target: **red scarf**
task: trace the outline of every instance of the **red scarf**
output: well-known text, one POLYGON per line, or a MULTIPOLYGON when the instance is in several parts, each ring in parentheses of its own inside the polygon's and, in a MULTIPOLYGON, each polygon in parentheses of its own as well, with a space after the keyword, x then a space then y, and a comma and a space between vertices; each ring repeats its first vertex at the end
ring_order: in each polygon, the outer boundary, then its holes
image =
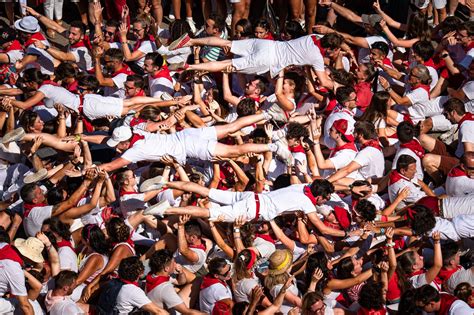
POLYGON ((455 167, 451 169, 452 170, 448 173, 448 177, 456 177, 467 176, 467 174, 464 170, 463 171, 459 165, 455 167))
POLYGON ((270 235, 260 234, 255 234, 255 236, 273 244, 275 244, 275 240, 273 240, 273 239, 270 235))
POLYGON ((274 40, 274 38, 271 32, 267 32, 266 36, 262 39, 269 40, 274 40))
POLYGON ((23 261, 19 255, 11 245, 7 244, 2 248, 0 250, 0 260, 11 260, 17 262, 18 262, 22 267, 24 263, 23 261))
POLYGON ((125 191, 121 189, 119 192, 119 196, 121 197, 125 195, 139 194, 137 193, 139 192, 132 191, 134 192, 126 191, 125 191))
POLYGON ((200 250, 206 251, 206 247, 205 245, 201 243, 202 244, 197 245, 193 245, 189 244, 188 245, 189 248, 202 249, 200 250))
POLYGON ((92 44, 91 44, 89 36, 85 35, 84 36, 83 40, 80 41, 74 44, 70 45, 70 48, 76 48, 85 47, 89 50, 91 51, 92 49, 92 44))
POLYGON ((342 229, 346 230, 350 227, 351 223, 351 219, 348 212, 343 207, 335 206, 334 207, 334 214, 342 229))
POLYGON ((203 277, 202 285, 201 283, 200 289, 203 290, 215 284, 217 284, 219 283, 226 287, 228 287, 227 286, 226 282, 216 278, 210 275, 207 275, 203 277))
POLYGON ((426 273, 426 270, 422 268, 422 269, 419 270, 411 273, 409 275, 410 278, 418 275, 422 275, 422 274, 426 273))
POLYGON ((437 276, 435 280, 440 285, 445 282, 455 273, 460 270, 462 270, 462 266, 457 266, 456 268, 449 270, 444 267, 441 269, 437 276))
POLYGON ((429 100, 430 98, 430 86, 428 85, 423 84, 419 84, 412 89, 414 90, 420 88, 426 91, 428 95, 429 100))
POLYGON ((133 48, 133 51, 136 51, 140 47, 143 42, 148 41, 155 42, 155 38, 151 35, 145 34, 145 37, 142 39, 137 39, 137 40, 133 48))
POLYGON ((75 249, 72 244, 69 240, 63 240, 59 242, 57 242, 57 245, 58 249, 62 247, 67 247, 71 248, 75 253, 75 249))
POLYGON ((405 180, 410 182, 410 179, 409 179, 398 172, 399 171, 394 170, 392 171, 391 171, 389 175, 389 179, 390 185, 391 185, 401 180, 405 180))
POLYGON ((134 74, 128 66, 129 65, 123 64, 122 63, 122 67, 111 75, 113 77, 114 77, 120 74, 132 75, 134 74))
POLYGON ((155 276, 150 273, 146 276, 146 291, 147 293, 152 291, 155 288, 161 284, 164 283, 168 282, 170 280, 170 276, 155 276))
POLYGON ((78 81, 76 80, 73 81, 73 82, 66 84, 65 88, 69 91, 75 94, 77 94, 78 81))
POLYGON ((437 67, 432 58, 429 59, 429 60, 423 63, 426 67, 433 67, 431 68, 437 69, 437 67))
POLYGON ((446 293, 440 293, 440 299, 441 303, 439 311, 436 313, 439 315, 448 315, 450 309, 453 303, 457 300, 459 299, 454 296, 446 293))
POLYGON ((31 36, 26 42, 24 46, 26 48, 27 48, 31 45, 33 45, 35 41, 44 41, 47 39, 39 32, 32 34, 31 36))
POLYGON ((290 152, 293 153, 305 153, 305 151, 302 145, 301 144, 293 147, 288 146, 290 147, 288 147, 290 152))
POLYGON ((330 157, 332 157, 338 152, 344 150, 352 150, 356 152, 357 152, 357 149, 354 143, 352 141, 341 146, 335 148, 331 150, 330 157))
POLYGON ((13 40, 9 47, 6 50, 6 52, 8 52, 16 50, 23 50, 23 47, 22 47, 20 42, 17 40, 13 40))
POLYGON ((458 123, 458 129, 460 128, 462 124, 466 121, 474 121, 474 115, 470 113, 466 113, 461 119, 458 123))
POLYGON ((325 51, 321 44, 320 40, 318 39, 317 38, 315 35, 311 35, 311 38, 314 44, 318 47, 321 54, 323 56, 325 55, 325 51))
POLYGON ((386 299, 389 301, 395 301, 401 298, 401 291, 399 286, 398 285, 398 275, 395 271, 392 277, 390 278, 386 295, 386 299))
POLYGON ((35 204, 30 204, 25 202, 23 203, 24 213, 24 218, 27 218, 32 209, 36 207, 44 207, 49 205, 43 203, 35 204))
POLYGON ((135 96, 146 96, 144 90, 139 90, 141 91, 137 92, 135 96))
POLYGON ((389 58, 385 57, 382 61, 383 64, 390 67, 391 68, 393 68, 393 65, 389 58))
POLYGON ((361 145, 361 150, 362 150, 367 147, 372 147, 377 149, 381 151, 382 149, 380 145, 378 140, 374 139, 372 139, 365 142, 365 143, 361 145))
POLYGON ((51 85, 56 87, 60 87, 60 86, 57 82, 50 80, 44 80, 40 86, 40 87, 46 85, 51 85))
POLYGON ((304 195, 309 198, 313 205, 317 206, 317 201, 316 199, 312 193, 310 187, 307 185, 306 185, 303 190, 304 195))
POLYGON ((386 314, 386 310, 384 309, 375 310, 373 309, 367 309, 363 307, 362 307, 358 310, 357 315, 384 315, 386 314))
POLYGON ((466 54, 468 52, 472 49, 474 49, 474 41, 471 41, 471 42, 465 49, 466 54))
POLYGON ((159 71, 151 77, 154 79, 163 78, 168 79, 171 83, 172 81, 172 80, 168 66, 164 65, 163 65, 159 71))
POLYGON ((118 279, 121 281, 125 284, 131 284, 136 286, 139 287, 138 281, 131 281, 120 278, 118 279))
POLYGON ((419 141, 415 138, 412 139, 412 140, 406 143, 400 145, 401 148, 406 148, 412 151, 413 152, 421 159, 423 158, 425 154, 425 150, 424 149, 421 145, 419 141))
POLYGON ((134 133, 130 141, 130 147, 132 147, 135 143, 136 142, 145 138, 143 135, 135 134, 134 133))

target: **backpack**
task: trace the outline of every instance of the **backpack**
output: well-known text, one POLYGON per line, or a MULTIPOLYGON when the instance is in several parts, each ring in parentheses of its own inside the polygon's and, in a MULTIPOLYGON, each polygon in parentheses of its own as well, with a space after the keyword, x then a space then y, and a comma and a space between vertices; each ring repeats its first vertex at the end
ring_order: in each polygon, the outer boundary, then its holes
POLYGON ((97 310, 100 315, 110 315, 118 313, 114 310, 116 305, 117 297, 122 287, 125 283, 118 279, 113 279, 104 285, 99 297, 97 304, 97 310))

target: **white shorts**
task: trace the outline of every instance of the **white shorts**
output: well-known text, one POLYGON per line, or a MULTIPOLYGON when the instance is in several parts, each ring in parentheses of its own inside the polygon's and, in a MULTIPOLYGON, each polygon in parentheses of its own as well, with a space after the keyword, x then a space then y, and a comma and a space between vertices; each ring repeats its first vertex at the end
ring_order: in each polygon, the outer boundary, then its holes
POLYGON ((275 49, 275 44, 273 40, 251 39, 247 39, 243 40, 236 40, 232 41, 231 52, 239 57, 232 59, 232 65, 237 71, 245 73, 255 74, 262 74, 269 71, 271 66, 276 63, 275 49))
POLYGON ((456 231, 460 238, 470 238, 474 237, 474 215, 458 215, 452 219, 452 222, 454 226, 456 231))
POLYGON ((217 133, 215 127, 205 127, 203 128, 189 128, 179 132, 176 134, 180 142, 184 143, 187 158, 193 158, 210 161, 214 156, 215 149, 217 144, 217 133))
POLYGON ((4 298, 0 298, 0 314, 14 314, 15 306, 8 300, 4 298))
POLYGON ((454 218, 459 215, 474 215, 474 208, 472 205, 474 202, 474 195, 467 195, 465 196, 454 196, 445 198, 441 200, 442 204, 443 212, 443 218, 450 219, 454 218))
POLYGON ((211 188, 209 192, 209 199, 214 202, 223 205, 231 205, 236 203, 244 199, 250 198, 254 198, 254 193, 252 192, 240 192, 220 190, 219 189, 211 188))
POLYGON ((210 213, 210 220, 216 220, 219 216, 223 216, 223 222, 234 222, 238 217, 242 216, 246 217, 248 221, 255 219, 256 215, 256 203, 255 198, 246 198, 232 205, 219 207, 221 206, 212 207, 209 209, 210 213))
POLYGON ((106 97, 99 95, 93 94, 89 94, 84 97, 83 104, 83 111, 85 116, 91 120, 100 118, 109 117, 108 116, 117 118, 121 117, 123 109, 123 99, 112 97, 106 97))
POLYGON ((437 9, 441 9, 446 7, 447 3, 447 0, 433 0, 434 7, 437 9))

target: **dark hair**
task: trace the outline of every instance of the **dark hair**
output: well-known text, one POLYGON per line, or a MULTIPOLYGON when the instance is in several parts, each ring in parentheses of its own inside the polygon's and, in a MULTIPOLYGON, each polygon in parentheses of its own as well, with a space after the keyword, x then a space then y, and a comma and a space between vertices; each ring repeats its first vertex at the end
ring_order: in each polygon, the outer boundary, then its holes
POLYGON ((390 99, 390 94, 385 91, 380 91, 373 94, 371 101, 369 105, 364 113, 359 120, 364 121, 374 122, 380 119, 385 120, 387 117, 387 111, 388 113, 387 106, 388 102, 390 99))
POLYGON ((62 239, 66 240, 70 240, 71 236, 70 227, 70 225, 63 222, 57 217, 52 217, 44 221, 43 224, 47 223, 49 225, 49 229, 53 232, 59 235, 62 239))
POLYGON ((329 67, 330 71, 330 76, 332 80, 342 85, 342 87, 338 88, 336 92, 336 96, 337 95, 337 91, 344 87, 352 88, 354 86, 355 80, 354 76, 350 73, 346 71, 343 69, 336 69, 329 67))
POLYGON ((355 92, 354 88, 351 86, 342 86, 344 87, 339 87, 336 92, 336 101, 342 105, 350 99, 350 94, 355 92))
POLYGON ((228 265, 226 259, 220 257, 216 257, 212 259, 211 259, 208 264, 208 268, 209 274, 211 274, 216 275, 220 273, 220 271, 228 265))
POLYGON ((114 243, 119 243, 127 241, 130 236, 130 230, 129 226, 126 225, 123 219, 119 218, 113 218, 108 222, 106 223, 106 227, 107 233, 111 242, 114 243))
POLYGON ((186 33, 190 34, 191 33, 191 29, 189 24, 186 20, 175 19, 174 21, 169 24, 170 39, 170 43, 171 42, 177 39, 186 33))
POLYGON ((191 236, 195 236, 199 238, 202 236, 202 230, 200 225, 197 220, 193 219, 187 222, 186 222, 184 227, 185 229, 185 233, 191 236))
POLYGON ((63 193, 63 189, 59 187, 52 187, 47 193, 46 197, 49 205, 56 205, 63 201, 64 201, 63 193))
POLYGON ((435 217, 432 210, 427 207, 423 205, 414 205, 410 207, 415 213, 414 218, 410 219, 411 227, 415 235, 419 236, 424 234, 433 229, 436 223, 435 217))
POLYGON ((328 260, 325 252, 321 251, 322 252, 317 252, 309 255, 307 260, 305 272, 305 283, 306 289, 311 282, 312 276, 316 268, 320 268, 323 274, 323 278, 318 282, 317 287, 317 291, 322 291, 331 277, 331 270, 327 267, 328 263, 328 260))
POLYGON ((335 192, 334 187, 332 183, 325 179, 316 179, 311 183, 310 188, 311 192, 315 197, 320 196, 326 199, 330 198, 330 195, 335 192))
POLYGON ((448 243, 444 243, 441 249, 442 251, 443 262, 443 266, 448 266, 450 262, 459 251, 460 249, 459 245, 455 242, 446 242, 448 243))
POLYGON ((459 17, 455 16, 447 16, 441 23, 441 30, 443 35, 445 35, 450 32, 455 31, 457 31, 459 27, 463 22, 459 17))
POLYGON ((285 24, 284 33, 288 34, 291 38, 292 39, 300 38, 301 37, 306 35, 305 31, 304 30, 299 22, 294 20, 290 20, 292 21, 289 21, 285 24))
POLYGON ((416 291, 414 288, 410 288, 404 291, 402 289, 403 295, 402 293, 398 309, 398 315, 421 315, 422 311, 417 307, 415 300, 415 295, 416 291))
POLYGON ((157 121, 161 120, 161 116, 160 115, 162 111, 161 110, 159 107, 150 106, 146 106, 141 110, 138 117, 146 120, 157 121))
POLYGON ((259 90, 260 88, 260 94, 263 94, 266 90, 266 83, 268 82, 266 78, 262 76, 258 75, 255 75, 251 81, 259 80, 258 81, 258 83, 256 85, 259 90))
POLYGON ((273 184, 273 190, 276 190, 287 187, 291 185, 290 178, 291 178, 290 174, 285 174, 287 173, 279 175, 274 181, 273 184))
POLYGON ((421 303, 422 305, 426 305, 432 302, 438 302, 440 299, 440 295, 437 289, 428 284, 427 284, 417 288, 415 295, 415 300, 417 303, 421 303))
POLYGON ((356 121, 354 129, 354 133, 356 133, 362 136, 365 140, 378 139, 378 136, 376 132, 375 127, 373 123, 368 121, 356 121))
POLYGON ((51 78, 47 75, 43 74, 39 69, 34 68, 30 68, 23 71, 23 82, 32 82, 36 83, 40 85, 46 80, 50 79, 51 78))
POLYGON ((110 48, 105 52, 104 56, 106 56, 110 57, 110 59, 123 62, 124 58, 124 55, 121 49, 115 48, 110 48))
POLYGON ((454 290, 454 295, 461 300, 469 304, 469 299, 472 295, 472 287, 470 283, 466 282, 461 282, 463 283, 459 283, 454 290))
POLYGON ((424 60, 422 61, 427 61, 432 58, 435 52, 435 50, 431 42, 426 40, 427 41, 419 41, 414 44, 412 48, 414 53, 424 60))
POLYGON ((83 87, 89 90, 93 91, 97 91, 97 90, 99 87, 99 82, 97 78, 95 76, 91 75, 87 75, 78 79, 78 85, 83 87))
POLYGON ((160 53, 155 52, 151 52, 153 53, 147 53, 145 56, 145 60, 152 60, 152 65, 161 68, 164 60, 160 53))
POLYGON ((334 50, 335 49, 340 48, 344 41, 344 38, 340 35, 336 33, 329 33, 322 37, 320 41, 322 47, 326 49, 330 49, 334 50))
POLYGON ((104 233, 100 227, 94 224, 88 224, 83 227, 81 233, 82 239, 96 252, 103 255, 108 255, 110 251, 110 245, 107 241, 106 237, 104 233))
POLYGON ((416 163, 416 159, 409 155, 403 154, 404 155, 400 155, 397 161, 396 169, 399 173, 402 170, 408 170, 406 169, 410 166, 409 165, 416 163))
POLYGON ((287 127, 287 131, 286 138, 289 139, 298 139, 308 137, 309 133, 305 126, 299 123, 294 122, 290 122, 287 127))
POLYGON ((355 209, 365 221, 371 221, 375 220, 376 216, 376 208, 374 204, 368 200, 366 199, 360 199, 358 203, 356 204, 355 209))
POLYGON ((444 111, 446 112, 450 112, 454 111, 459 115, 463 116, 466 112, 464 104, 464 102, 457 98, 449 98, 443 105, 444 111))
POLYGON ((143 264, 137 256, 132 256, 121 260, 118 270, 119 277, 124 280, 130 281, 133 282, 137 280, 144 271, 144 267, 143 264))
POLYGON ((171 263, 173 258, 173 254, 168 250, 166 249, 162 249, 153 253, 150 259, 149 263, 150 269, 153 274, 163 271, 165 267, 171 263))
POLYGON ((341 260, 337 265, 337 278, 340 279, 348 279, 353 277, 352 272, 354 269, 354 265, 351 257, 346 257, 341 260))
POLYGON ((10 244, 11 240, 9 235, 8 233, 3 226, 0 226, 0 242, 10 244))
POLYGON ((389 52, 389 47, 386 42, 381 41, 377 41, 372 44, 370 48, 372 50, 378 50, 385 56, 387 56, 389 52))
MULTIPOLYGON (((245 248, 245 249, 241 251, 235 256, 234 265, 234 276, 236 281, 239 281, 245 278, 249 278, 252 273, 252 266, 249 267, 251 268, 247 268, 252 258, 252 256, 251 249, 245 248)), ((257 260, 254 260, 254 265, 257 263, 257 260)))
POLYGON ((30 130, 30 128, 32 128, 36 120, 39 116, 37 112, 26 110, 27 111, 23 111, 19 118, 19 123, 22 128, 27 132, 31 131, 30 130))
POLYGON ((78 28, 80 30, 81 34, 85 34, 86 28, 86 26, 81 21, 75 20, 70 23, 70 28, 75 27, 73 28, 78 28))
POLYGON ((466 30, 469 37, 474 35, 474 21, 467 21, 459 25, 458 30, 459 31, 461 31, 466 30))
POLYGON ((126 81, 129 81, 134 83, 134 87, 137 88, 143 89, 145 85, 144 77, 136 74, 132 74, 134 75, 128 75, 126 79, 126 81))
POLYGON ((24 184, 20 191, 20 196, 24 203, 33 203, 33 199, 35 199, 35 195, 34 192, 38 186, 36 183, 34 183, 24 184))
POLYGON ((216 28, 221 32, 223 32, 226 26, 226 24, 225 20, 222 16, 218 14, 213 13, 209 15, 208 19, 213 20, 214 22, 214 28, 216 28))
POLYGON ((362 287, 360 292, 358 301, 361 306, 368 310, 372 309, 375 310, 380 310, 383 308, 384 304, 383 287, 383 283, 377 282, 369 281, 362 287))
POLYGON ((418 11, 410 16, 408 20, 407 27, 406 35, 407 39, 411 39, 418 38, 421 40, 431 40, 431 28, 428 23, 428 19, 427 14, 422 13, 418 11))
POLYGON ((254 115, 256 112, 256 101, 250 98, 245 98, 241 100, 240 100, 236 107, 236 112, 238 116, 239 117, 243 117, 251 115, 254 115))
POLYGON ((365 81, 366 82, 372 82, 377 74, 378 74, 378 72, 376 68, 372 63, 361 63, 367 68, 364 72, 367 77, 365 81))
POLYGON ((253 35, 253 31, 251 22, 247 19, 245 19, 243 18, 236 22, 235 27, 240 26, 243 28, 243 32, 241 34, 242 37, 250 37, 253 35))
POLYGON ((61 289, 67 286, 71 286, 77 278, 77 273, 73 271, 69 270, 62 270, 54 277, 55 285, 55 289, 61 289))
POLYGON ((108 27, 114 27, 118 28, 120 26, 120 22, 116 20, 110 19, 105 22, 105 26, 108 27))
POLYGON ((67 78, 74 78, 78 76, 78 71, 77 69, 72 62, 64 61, 57 66, 54 71, 55 79, 59 81, 59 80, 63 80, 67 78))
POLYGON ((267 19, 263 18, 261 18, 254 23, 253 28, 255 31, 255 28, 260 27, 264 29, 265 31, 270 32, 270 25, 267 19))
POLYGON ((397 127, 397 135, 399 140, 402 144, 410 142, 412 140, 417 136, 416 128, 415 127, 411 122, 407 121, 402 121, 397 127))

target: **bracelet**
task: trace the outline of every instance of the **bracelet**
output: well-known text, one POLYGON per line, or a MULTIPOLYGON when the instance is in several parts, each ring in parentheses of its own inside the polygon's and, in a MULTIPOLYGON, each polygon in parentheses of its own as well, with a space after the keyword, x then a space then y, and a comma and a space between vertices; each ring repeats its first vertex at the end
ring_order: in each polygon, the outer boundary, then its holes
POLYGON ((390 92, 392 89, 390 86, 385 90, 388 92, 390 92))
POLYGON ((387 247, 392 248, 396 245, 395 244, 394 242, 387 242, 386 245, 387 247))
POLYGON ((347 238, 348 234, 347 231, 344 231, 344 238, 347 238))
POLYGON ((80 134, 77 134, 74 136, 76 141, 78 142, 82 141, 80 140, 82 139, 80 134))
POLYGON ((313 142, 314 145, 320 144, 320 142, 318 140, 317 142, 313 142))
POLYGON ((240 228, 234 228, 233 231, 235 233, 240 233, 240 228))
POLYGON ((380 234, 385 234, 385 228, 380 228, 380 234))
POLYGON ((434 244, 440 244, 440 243, 439 239, 438 241, 434 241, 434 244))

